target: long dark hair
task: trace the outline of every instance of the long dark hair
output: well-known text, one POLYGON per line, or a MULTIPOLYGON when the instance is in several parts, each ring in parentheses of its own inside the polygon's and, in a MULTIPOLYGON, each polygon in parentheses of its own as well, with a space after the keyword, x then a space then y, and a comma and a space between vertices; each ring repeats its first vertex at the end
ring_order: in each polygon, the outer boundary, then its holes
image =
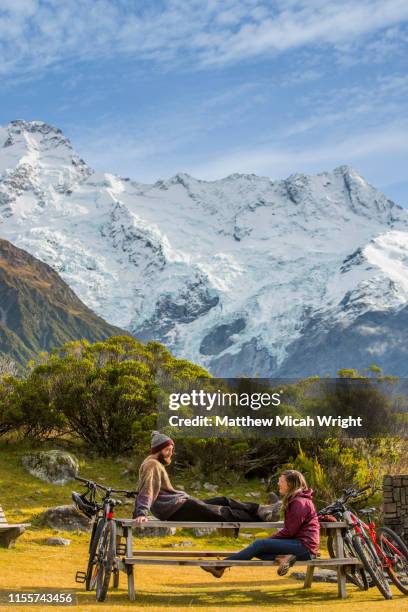
POLYGON ((307 483, 303 474, 296 470, 286 470, 281 473, 281 476, 284 476, 287 482, 288 486, 288 492, 284 495, 282 500, 284 509, 286 509, 293 498, 300 492, 308 489, 307 483))

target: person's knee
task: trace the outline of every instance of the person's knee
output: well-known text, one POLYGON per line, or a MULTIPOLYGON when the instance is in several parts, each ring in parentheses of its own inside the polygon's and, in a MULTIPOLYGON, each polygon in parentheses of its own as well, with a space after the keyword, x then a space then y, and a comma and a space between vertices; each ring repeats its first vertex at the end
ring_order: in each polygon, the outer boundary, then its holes
POLYGON ((264 550, 266 547, 265 542, 269 542, 268 541, 267 539, 258 539, 251 543, 249 547, 252 550, 256 552, 260 552, 264 550))
POLYGON ((202 500, 201 499, 202 503, 209 505, 221 505, 219 500, 221 500, 224 498, 216 496, 218 497, 205 498, 207 499, 202 500))
POLYGON ((305 561, 310 560, 313 558, 311 554, 308 550, 303 550, 305 551, 300 551, 296 553, 294 553, 296 556, 298 560, 300 560, 305 561))
POLYGON ((213 503, 217 504, 218 505, 228 506, 229 505, 229 501, 227 497, 225 496, 216 496, 215 498, 211 498, 215 501, 213 503))

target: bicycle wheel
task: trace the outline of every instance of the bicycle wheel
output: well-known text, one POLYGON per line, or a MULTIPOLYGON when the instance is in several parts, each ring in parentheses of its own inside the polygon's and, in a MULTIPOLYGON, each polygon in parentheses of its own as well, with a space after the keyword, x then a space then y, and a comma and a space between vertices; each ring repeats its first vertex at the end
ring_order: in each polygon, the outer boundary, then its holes
POLYGON ((104 601, 106 597, 112 570, 114 565, 116 553, 116 526, 114 522, 110 520, 105 522, 100 541, 101 543, 98 552, 98 558, 97 563, 98 567, 96 583, 96 597, 97 601, 104 601))
POLYGON ((393 582, 401 592, 408 595, 408 548, 400 536, 391 529, 387 527, 380 527, 378 534, 378 541, 385 556, 391 561, 392 567, 387 568, 390 577, 393 582))
POLYGON ((356 534, 352 539, 353 546, 366 571, 385 599, 392 599, 392 593, 386 575, 383 570, 382 564, 375 551, 371 542, 366 539, 366 538, 356 534))
MULTIPOLYGON (((369 586, 369 582, 365 571, 363 568, 356 566, 350 566, 346 571, 346 578, 348 582, 350 582, 356 586, 361 590, 368 590, 369 586)), ((355 558, 358 556, 353 547, 350 536, 346 535, 343 540, 344 552, 344 556, 355 558)), ((329 536, 327 542, 328 551, 331 558, 337 558, 336 540, 333 536, 329 536)))
POLYGON ((89 557, 86 575, 85 585, 87 591, 94 590, 96 583, 97 572, 98 568, 97 563, 97 556, 98 546, 100 542, 102 530, 105 523, 105 519, 101 518, 98 522, 95 529, 90 543, 89 552, 89 557))

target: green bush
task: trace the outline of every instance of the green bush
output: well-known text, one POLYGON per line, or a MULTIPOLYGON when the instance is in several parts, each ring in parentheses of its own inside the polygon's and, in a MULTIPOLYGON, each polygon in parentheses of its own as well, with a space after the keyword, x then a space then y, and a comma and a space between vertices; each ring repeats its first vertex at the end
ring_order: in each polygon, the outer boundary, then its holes
POLYGON ((0 435, 13 431, 21 431, 24 436, 37 440, 41 440, 48 437, 53 433, 62 433, 65 429, 65 422, 63 416, 54 408, 48 383, 38 372, 33 372, 29 378, 24 380, 9 376, 3 377, 0 383, 0 435))
POLYGON ((37 439, 47 436, 50 432, 67 433, 78 437, 90 448, 101 455, 117 455, 132 450, 155 425, 159 384, 165 378, 186 379, 209 375, 205 370, 185 360, 176 360, 167 349, 158 343, 153 342, 146 345, 128 336, 110 338, 105 341, 92 344, 86 341, 69 342, 49 355, 41 355, 41 362, 33 365, 27 379, 5 378, 0 387, 0 434, 18 430, 37 439))
POLYGON ((341 494, 343 490, 351 486, 360 487, 370 484, 373 492, 379 491, 382 484, 383 475, 396 472, 407 454, 407 442, 399 438, 345 439, 328 438, 320 441, 318 446, 313 448, 313 444, 298 443, 297 454, 284 465, 282 469, 296 469, 304 474, 309 485, 313 488, 315 503, 320 507, 326 505, 341 494), (308 452, 304 449, 309 446, 308 452))

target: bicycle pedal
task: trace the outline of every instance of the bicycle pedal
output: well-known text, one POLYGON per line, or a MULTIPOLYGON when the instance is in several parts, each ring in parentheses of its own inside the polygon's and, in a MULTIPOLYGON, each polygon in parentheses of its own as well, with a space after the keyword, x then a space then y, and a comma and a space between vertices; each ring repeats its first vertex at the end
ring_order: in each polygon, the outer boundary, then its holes
POLYGON ((117 544, 116 549, 116 553, 118 556, 122 556, 126 555, 126 544, 124 543, 120 543, 122 544, 117 544))
POLYGON ((78 583, 85 583, 87 575, 85 572, 81 571, 77 571, 75 577, 75 581, 78 583))

